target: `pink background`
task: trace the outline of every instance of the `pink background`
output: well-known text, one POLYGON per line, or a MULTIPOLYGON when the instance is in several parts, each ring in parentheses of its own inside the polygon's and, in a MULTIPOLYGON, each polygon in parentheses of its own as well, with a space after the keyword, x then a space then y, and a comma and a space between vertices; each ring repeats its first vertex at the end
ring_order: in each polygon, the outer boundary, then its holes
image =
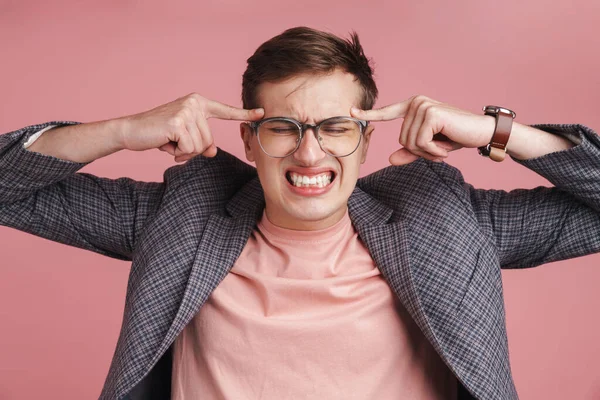
MULTIPOLYGON (((290 27, 303 24, 342 35, 357 29, 369 57, 374 57, 381 106, 419 93, 478 113, 484 104, 499 104, 515 109, 519 123, 581 123, 600 130, 599 38, 600 4, 597 0, 504 2, 332 1, 143 1, 38 1, 0 0, 0 133, 31 124, 58 119, 94 121, 143 111, 191 92, 238 106, 245 61, 260 43, 290 27)), ((129 264, 0 227, 0 399, 85 399, 98 397, 114 350, 121 321, 129 264)), ((504 272, 510 352, 516 385, 522 399, 600 399, 600 346, 598 339, 600 296, 598 292, 600 255, 593 255, 528 270, 504 272)), ((449 162, 461 169, 467 180, 478 187, 508 189, 549 184, 543 178, 511 161, 497 164, 482 158, 473 149, 453 153, 449 162)), ((165 169, 175 163, 170 156, 157 150, 143 153, 121 152, 95 162, 82 171, 110 177, 128 176, 143 180, 160 180, 165 169)), ((399 121, 379 124, 363 174, 385 167, 392 148, 397 148, 399 121)), ((236 122, 210 120, 218 146, 241 157, 243 152, 236 122)))

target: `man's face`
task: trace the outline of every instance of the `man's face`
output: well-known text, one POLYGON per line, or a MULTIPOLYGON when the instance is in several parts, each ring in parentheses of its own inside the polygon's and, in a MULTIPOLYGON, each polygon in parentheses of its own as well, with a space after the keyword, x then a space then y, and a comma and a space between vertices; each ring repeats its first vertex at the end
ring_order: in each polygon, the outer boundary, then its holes
MULTIPOLYGON (((264 190, 266 203, 266 213, 269 220, 276 225, 290 229, 307 230, 321 229, 332 225, 343 217, 347 207, 347 201, 355 186, 359 173, 359 167, 365 160, 372 127, 368 126, 357 150, 349 156, 337 158, 326 154, 321 149, 312 129, 307 130, 296 152, 284 158, 272 158, 263 152, 254 133, 246 123, 241 123, 241 134, 245 145, 246 157, 251 162, 255 162, 261 184, 264 190), (331 182, 321 189, 317 186, 297 187, 290 182, 297 175, 309 177, 330 176, 331 182)), ((301 75, 279 83, 262 83, 259 88, 259 103, 265 110, 264 118, 275 117, 289 117, 304 123, 316 124, 327 118, 338 116, 350 116, 350 107, 359 106, 360 94, 360 87, 351 74, 337 70, 333 73, 325 76, 301 75)))

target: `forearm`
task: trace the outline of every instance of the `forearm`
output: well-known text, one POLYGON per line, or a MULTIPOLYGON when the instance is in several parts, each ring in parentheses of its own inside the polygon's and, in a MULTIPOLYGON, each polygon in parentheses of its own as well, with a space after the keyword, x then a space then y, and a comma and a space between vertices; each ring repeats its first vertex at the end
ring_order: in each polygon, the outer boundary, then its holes
POLYGON ((508 154, 517 159, 524 160, 539 157, 550 153, 568 149, 576 145, 566 138, 526 125, 513 122, 512 131, 506 149, 508 154))
POLYGON ((65 160, 81 163, 87 163, 108 155, 123 149, 122 142, 122 134, 123 124, 120 119, 111 120, 59 127, 51 129, 45 132, 32 144, 26 150, 56 157, 65 160))
POLYGON ((512 158, 515 162, 535 172, 549 181, 554 187, 538 186, 532 189, 514 189, 510 191, 478 189, 470 193, 469 198, 474 199, 474 203, 486 208, 488 212, 476 211, 476 215, 489 215, 488 226, 493 229, 503 267, 511 268, 537 265, 554 261, 581 256, 600 251, 600 174, 600 137, 589 127, 579 124, 536 124, 531 128, 540 129, 554 136, 569 138, 575 144, 569 149, 549 153, 544 156, 523 160, 512 158))

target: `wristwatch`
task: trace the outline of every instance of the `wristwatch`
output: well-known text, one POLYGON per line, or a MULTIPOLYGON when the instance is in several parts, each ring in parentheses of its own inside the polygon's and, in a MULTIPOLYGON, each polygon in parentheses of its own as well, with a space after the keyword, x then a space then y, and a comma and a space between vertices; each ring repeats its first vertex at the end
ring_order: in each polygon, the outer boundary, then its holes
POLYGON ((485 115, 495 116, 496 122, 495 129, 491 140, 489 144, 478 148, 479 154, 495 161, 500 162, 504 160, 506 152, 506 146, 508 142, 513 124, 513 120, 516 116, 515 112, 507 108, 491 105, 483 107, 485 115))

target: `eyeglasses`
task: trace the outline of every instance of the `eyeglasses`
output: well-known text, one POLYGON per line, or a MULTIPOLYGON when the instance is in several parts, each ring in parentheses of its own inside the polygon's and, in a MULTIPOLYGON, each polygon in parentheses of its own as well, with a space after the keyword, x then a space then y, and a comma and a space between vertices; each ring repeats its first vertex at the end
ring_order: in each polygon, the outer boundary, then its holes
POLYGON ((292 154, 298 149, 307 129, 312 128, 320 147, 325 153, 334 157, 345 157, 354 153, 359 146, 365 129, 368 125, 368 121, 361 120, 350 117, 341 116, 326 119, 315 125, 311 124, 304 124, 294 119, 283 117, 273 117, 249 123, 256 134, 262 150, 269 156, 276 158, 283 158, 292 154))

